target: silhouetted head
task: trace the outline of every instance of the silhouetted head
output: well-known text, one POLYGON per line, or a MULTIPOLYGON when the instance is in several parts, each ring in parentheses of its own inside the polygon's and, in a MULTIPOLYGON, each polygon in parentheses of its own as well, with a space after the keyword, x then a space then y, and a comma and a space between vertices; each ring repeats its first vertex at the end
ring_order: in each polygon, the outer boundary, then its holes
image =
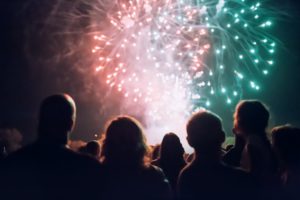
POLYGON ((221 146, 225 139, 225 134, 223 130, 221 120, 216 114, 206 111, 199 111, 192 116, 189 120, 186 127, 187 131, 187 139, 189 144, 195 149, 196 153, 211 154, 215 154, 221 152, 221 146))
POLYGON ((39 139, 49 143, 59 144, 63 144, 63 145, 67 144, 69 134, 72 130, 75 123, 76 113, 76 109, 74 100, 70 96, 66 94, 56 94, 58 95, 53 95, 46 98, 42 103, 40 107, 39 118, 38 133, 39 131, 39 139))
POLYGON ((273 148, 279 159, 280 163, 286 166, 299 166, 300 164, 300 129, 289 125, 283 125, 285 126, 281 126, 273 128, 272 133, 272 142, 273 148))
POLYGON ((264 134, 268 125, 269 117, 269 112, 264 104, 259 101, 253 100, 244 100, 246 101, 241 101, 236 107, 236 109, 234 115, 234 129, 237 134, 243 134, 241 135, 250 134, 264 134))
POLYGON ((127 166, 132 166, 139 167, 145 164, 144 159, 148 149, 142 127, 140 123, 135 119, 131 117, 127 116, 119 116, 108 123, 106 130, 101 153, 104 163, 127 166))
POLYGON ((96 158, 98 158, 100 155, 100 146, 99 142, 93 140, 93 141, 88 142, 85 147, 85 152, 90 155, 96 158))
POLYGON ((172 133, 167 133, 163 138, 160 149, 160 159, 163 160, 176 160, 183 159, 184 149, 181 143, 179 138, 176 134, 172 133))

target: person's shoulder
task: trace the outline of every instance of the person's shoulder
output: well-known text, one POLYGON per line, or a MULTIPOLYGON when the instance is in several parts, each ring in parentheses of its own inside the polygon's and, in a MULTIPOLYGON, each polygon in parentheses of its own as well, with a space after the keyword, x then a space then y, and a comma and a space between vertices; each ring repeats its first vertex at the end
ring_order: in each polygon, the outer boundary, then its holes
POLYGON ((238 174, 242 175, 247 176, 248 174, 246 171, 241 168, 228 165, 226 163, 222 162, 221 165, 225 171, 227 171, 229 173, 238 174))
POLYGON ((38 151, 36 151, 36 146, 34 144, 30 144, 30 145, 25 146, 14 152, 9 155, 5 158, 3 162, 5 163, 9 163, 17 161, 20 161, 29 160, 29 157, 33 156, 34 153, 38 151))
POLYGON ((145 167, 144 168, 143 172, 145 176, 154 181, 159 181, 168 182, 168 181, 163 171, 160 167, 153 165, 149 164, 151 165, 149 165, 145 167))
POLYGON ((157 160, 153 160, 151 163, 151 165, 157 166, 160 167, 160 159, 155 159, 157 160))
POLYGON ((149 177, 148 181, 149 185, 150 183, 153 184, 154 188, 159 192, 157 193, 163 193, 163 194, 168 196, 170 191, 170 184, 162 169, 158 167, 153 165, 150 165, 146 167, 147 171, 148 171, 148 175, 147 176, 149 177))
POLYGON ((99 166, 100 165, 101 165, 99 161, 94 158, 91 157, 87 155, 82 154, 78 152, 76 152, 68 148, 64 148, 63 150, 66 156, 70 157, 73 160, 78 163, 82 163, 99 166))
POLYGON ((181 173, 190 174, 188 173, 193 173, 196 169, 195 165, 192 161, 191 163, 188 163, 182 168, 181 173))
POLYGON ((254 182, 254 180, 251 174, 247 172, 241 168, 230 166, 223 163, 222 164, 224 170, 230 179, 237 181, 238 183, 245 184, 253 184, 254 182))
POLYGON ((196 174, 195 168, 193 162, 192 163, 188 163, 181 171, 179 174, 177 182, 177 187, 179 198, 180 199, 194 199, 190 197, 193 196, 193 192, 191 192, 192 188, 196 185, 198 184, 197 181, 199 181, 198 177, 194 175, 196 174), (196 182, 196 184, 194 183, 196 182))
POLYGON ((156 165, 152 164, 149 165, 144 168, 145 173, 153 174, 162 175, 164 174, 162 169, 156 165))
POLYGON ((190 179, 190 178, 194 177, 195 173, 196 173, 195 169, 195 165, 194 167, 193 163, 189 163, 180 171, 178 179, 182 180, 181 181, 186 179, 190 179))
POLYGON ((10 154, 1 162, 0 171, 0 175, 3 179, 4 180, 6 179, 10 180, 12 175, 13 176, 17 173, 23 175, 24 175, 23 172, 30 168, 35 161, 34 156, 35 151, 36 153, 35 146, 33 145, 28 145, 10 154))
POLYGON ((236 197, 240 196, 244 196, 247 200, 257 199, 260 196, 258 192, 260 186, 256 179, 255 179, 251 173, 247 172, 240 168, 228 166, 229 165, 224 165, 224 169, 225 167, 227 171, 227 175, 226 177, 228 181, 226 184, 230 187, 228 188, 235 188, 236 196, 235 194, 236 197), (247 196, 243 195, 245 194, 249 194, 247 196))

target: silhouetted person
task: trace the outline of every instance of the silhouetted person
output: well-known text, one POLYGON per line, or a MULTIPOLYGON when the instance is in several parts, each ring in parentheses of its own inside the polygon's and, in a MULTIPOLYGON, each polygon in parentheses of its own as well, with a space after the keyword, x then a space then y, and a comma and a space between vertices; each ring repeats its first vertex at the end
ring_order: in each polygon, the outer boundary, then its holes
POLYGON ((81 148, 80 147, 80 152, 90 156, 98 160, 100 159, 100 145, 98 141, 93 140, 93 141, 88 142, 86 145, 81 148))
POLYGON ((183 168, 186 164, 185 160, 184 159, 184 149, 181 143, 179 138, 176 134, 172 133, 167 133, 163 138, 160 149, 160 155, 158 159, 152 162, 152 164, 162 168, 171 185, 173 190, 175 191, 177 183, 177 180, 179 173, 183 168))
POLYGON ((200 111, 192 116, 188 122, 186 127, 187 133, 187 139, 190 146, 194 148, 195 151, 194 160, 185 167, 181 172, 178 182, 179 199, 205 199, 214 200, 229 199, 233 200, 238 199, 251 199, 256 193, 256 191, 249 176, 246 172, 227 166, 221 162, 221 153, 222 151, 221 146, 225 139, 225 134, 223 130, 220 118, 211 112, 205 111, 200 111))
POLYGON ((101 179, 100 175, 101 171, 101 167, 100 163, 90 157, 79 154, 72 151, 67 148, 68 137, 74 126, 76 115, 76 109, 75 104, 72 98, 64 93, 60 95, 54 95, 47 98, 42 102, 39 113, 38 134, 38 138, 36 142, 8 156, 5 162, 3 174, 5 184, 3 188, 6 199, 73 199, 82 199, 97 198, 101 192, 99 190, 101 179))
POLYGON ((151 165, 146 160, 146 154, 148 149, 142 127, 138 121, 128 116, 120 116, 110 121, 105 133, 105 137, 103 143, 101 153, 105 171, 104 190, 106 192, 105 197, 107 199, 165 199, 170 197, 170 186, 161 169, 151 165))
MULTIPOLYGON (((269 179, 275 171, 276 167, 274 156, 271 149, 271 145, 267 137, 266 129, 268 125, 269 117, 269 112, 265 106, 261 102, 253 100, 249 100, 245 101, 241 101, 237 106, 234 115, 234 127, 233 131, 235 135, 238 144, 231 150, 237 150, 234 148, 238 148, 238 156, 228 159, 228 160, 232 159, 234 164, 234 165, 238 164, 244 169, 250 172, 258 178, 262 180, 269 179)), ((227 156, 230 157, 230 151, 227 156)), ((230 161, 226 163, 231 164, 230 161)), ((226 155, 224 159, 226 161, 226 155)))
POLYGON ((276 127, 272 130, 272 140, 273 148, 279 161, 280 166, 279 173, 281 180, 282 185, 284 192, 284 198, 293 200, 300 199, 300 192, 299 188, 300 184, 300 129, 289 125, 282 126, 276 127))
POLYGON ((272 195, 273 191, 278 187, 278 180, 276 177, 276 160, 272 150, 271 145, 267 137, 266 130, 268 126, 269 116, 269 112, 264 104, 259 101, 253 100, 246 100, 240 102, 236 107, 234 115, 234 125, 233 132, 236 138, 236 144, 225 156, 223 160, 229 165, 238 166, 242 168, 253 175, 256 180, 264 189, 267 196, 272 195))

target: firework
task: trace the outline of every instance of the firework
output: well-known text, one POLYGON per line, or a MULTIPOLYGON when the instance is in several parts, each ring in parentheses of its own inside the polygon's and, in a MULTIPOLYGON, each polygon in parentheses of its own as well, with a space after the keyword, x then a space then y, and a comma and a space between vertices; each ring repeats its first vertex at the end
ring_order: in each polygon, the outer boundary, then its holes
MULTIPOLYGON (((272 16, 268 16, 270 12, 263 7, 262 3, 248 0, 137 0, 124 1, 118 0, 110 3, 99 2, 105 8, 100 10, 104 15, 105 24, 102 22, 97 33, 94 37, 95 46, 92 51, 96 59, 96 71, 108 87, 121 93, 125 101, 131 102, 135 105, 142 105, 146 108, 145 115, 154 124, 160 121, 175 120, 184 121, 189 114, 198 109, 212 107, 218 98, 226 104, 231 104, 239 100, 246 89, 260 90, 260 79, 267 75, 274 64, 273 56, 275 52, 276 43, 269 33, 269 29, 272 25, 272 16)), ((166 130, 171 127, 166 125, 166 130)))

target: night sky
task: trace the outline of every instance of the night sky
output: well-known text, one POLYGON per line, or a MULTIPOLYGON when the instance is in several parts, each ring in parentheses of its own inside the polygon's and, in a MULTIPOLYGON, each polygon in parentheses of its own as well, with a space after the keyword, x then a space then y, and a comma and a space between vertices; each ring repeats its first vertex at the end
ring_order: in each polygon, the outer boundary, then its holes
MULTIPOLYGON (((70 32, 70 39, 66 40, 59 33, 67 28, 60 25, 61 17, 52 18, 50 13, 54 11, 58 0, 1 0, 0 5, 0 25, 1 29, 0 36, 0 122, 0 127, 17 127, 24 136, 24 143, 28 143, 34 139, 36 132, 36 118, 39 104, 43 98, 51 94, 65 92, 74 97, 78 107, 78 122, 73 138, 77 139, 81 138, 87 140, 92 138, 94 134, 102 130, 104 122, 112 115, 116 114, 120 111, 114 108, 114 101, 108 102, 97 102, 98 97, 105 94, 98 92, 91 86, 93 80, 84 80, 81 75, 86 68, 80 68, 81 58, 85 58, 84 51, 74 51, 62 44, 68 43, 74 46, 83 46, 82 41, 78 40, 79 35, 87 28, 87 19, 73 22, 71 28, 67 27, 70 32), (113 107, 111 113, 104 113, 102 107, 109 107, 113 107), (58 33, 53 37, 47 37, 52 31, 58 33), (58 55, 64 55, 64 62, 55 62, 62 59, 58 55)), ((288 14, 275 21, 274 34, 281 42, 276 59, 276 65, 264 83, 260 93, 246 93, 244 98, 255 98, 263 101, 269 106, 272 116, 271 125, 290 123, 294 125, 300 126, 300 12, 300 2, 296 0, 271 0, 271 4, 279 10, 288 14)), ((224 119, 226 130, 231 128, 232 110, 226 112, 221 110, 214 110, 224 119)), ((78 9, 84 13, 89 8, 83 6, 78 9)), ((91 62, 86 58, 85 63, 91 62)))

